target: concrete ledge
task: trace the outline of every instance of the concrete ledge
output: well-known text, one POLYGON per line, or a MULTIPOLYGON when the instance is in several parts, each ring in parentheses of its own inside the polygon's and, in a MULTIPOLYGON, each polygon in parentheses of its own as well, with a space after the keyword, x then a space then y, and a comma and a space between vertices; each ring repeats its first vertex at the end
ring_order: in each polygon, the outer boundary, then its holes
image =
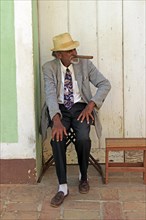
POLYGON ((0 184, 21 184, 32 183, 30 184, 36 183, 36 160, 34 159, 1 159, 0 162, 0 184))

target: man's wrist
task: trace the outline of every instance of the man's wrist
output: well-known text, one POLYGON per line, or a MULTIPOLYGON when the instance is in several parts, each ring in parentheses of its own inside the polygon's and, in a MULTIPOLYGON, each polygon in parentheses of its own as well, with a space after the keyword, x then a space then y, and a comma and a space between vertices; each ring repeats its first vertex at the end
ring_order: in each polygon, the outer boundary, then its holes
POLYGON ((96 106, 95 102, 91 100, 88 104, 90 107, 94 108, 96 106))
POLYGON ((61 121, 60 120, 61 118, 59 113, 58 113, 53 117, 52 121, 55 122, 61 121))

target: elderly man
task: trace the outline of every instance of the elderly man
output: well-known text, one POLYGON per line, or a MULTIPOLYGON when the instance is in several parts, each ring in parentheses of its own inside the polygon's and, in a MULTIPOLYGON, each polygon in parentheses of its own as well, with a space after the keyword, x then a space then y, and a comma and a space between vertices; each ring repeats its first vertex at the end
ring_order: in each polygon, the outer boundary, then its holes
POLYGON ((71 128, 75 131, 76 140, 75 147, 77 154, 81 177, 79 181, 79 193, 88 193, 89 189, 89 183, 87 175, 88 162, 91 146, 91 141, 89 135, 90 129, 90 125, 94 123, 98 138, 101 134, 101 126, 97 114, 111 87, 109 81, 103 76, 89 59, 76 58, 77 53, 76 49, 79 45, 79 42, 73 40, 69 33, 64 33, 59 35, 58 35, 53 38, 54 48, 52 49, 55 59, 48 62, 43 65, 44 81, 45 88, 46 102, 52 122, 51 124, 52 130, 52 137, 51 142, 58 180, 59 184, 58 191, 51 201, 51 206, 58 207, 69 193, 67 182, 66 165, 66 138, 68 134, 68 130, 71 128), (97 89, 96 94, 92 96, 90 85, 90 81, 97 89))

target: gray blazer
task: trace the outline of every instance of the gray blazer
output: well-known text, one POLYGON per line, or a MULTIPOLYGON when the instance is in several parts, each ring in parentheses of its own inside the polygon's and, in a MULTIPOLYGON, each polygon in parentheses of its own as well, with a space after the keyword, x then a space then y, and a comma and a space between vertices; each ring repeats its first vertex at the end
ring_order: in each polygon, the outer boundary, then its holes
MULTIPOLYGON (((111 87, 110 83, 98 70, 90 60, 80 59, 78 64, 73 64, 74 74, 75 72, 75 78, 78 84, 79 89, 81 96, 85 103, 87 103, 91 100, 95 101, 96 106, 94 109, 95 127, 98 138, 100 138, 102 129, 98 116, 98 111, 102 105, 111 87), (92 95, 90 87, 90 81, 97 89, 97 90, 94 96, 92 95)), ((44 84, 46 100, 46 104, 49 110, 50 118, 52 119, 55 114, 57 113, 61 114, 57 100, 57 99, 59 95, 61 82, 61 69, 60 62, 57 58, 53 60, 48 62, 43 65, 42 70, 43 68, 44 78, 44 84)))

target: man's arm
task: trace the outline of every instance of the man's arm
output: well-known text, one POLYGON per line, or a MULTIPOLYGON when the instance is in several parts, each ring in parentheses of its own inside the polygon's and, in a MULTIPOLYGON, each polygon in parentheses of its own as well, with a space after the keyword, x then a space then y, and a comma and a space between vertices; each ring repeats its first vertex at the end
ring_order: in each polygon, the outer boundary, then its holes
MULTIPOLYGON (((87 69, 89 81, 97 88, 97 90, 95 94, 91 99, 83 111, 82 111, 77 120, 80 120, 82 123, 85 118, 87 121, 87 123, 89 123, 89 119, 91 118, 93 122, 94 120, 92 113, 95 106, 98 110, 99 110, 103 103, 107 95, 111 88, 110 82, 101 74, 91 61, 86 61, 88 62, 84 65, 88 65, 83 69, 87 69)), ((84 96, 87 92, 87 91, 82 91, 84 92, 84 96)))
POLYGON ((61 115, 61 114, 58 103, 57 96, 57 86, 56 77, 54 73, 54 68, 52 67, 54 63, 48 62, 45 64, 44 64, 42 68, 44 76, 44 87, 46 103, 48 107, 51 120, 52 120, 54 116, 58 113, 61 115))
POLYGON ((90 60, 88 63, 89 79, 92 84, 97 88, 97 90, 95 94, 91 99, 96 105, 97 108, 100 109, 105 99, 111 88, 111 85, 108 79, 106 79, 104 75, 100 72, 99 71, 90 60))

